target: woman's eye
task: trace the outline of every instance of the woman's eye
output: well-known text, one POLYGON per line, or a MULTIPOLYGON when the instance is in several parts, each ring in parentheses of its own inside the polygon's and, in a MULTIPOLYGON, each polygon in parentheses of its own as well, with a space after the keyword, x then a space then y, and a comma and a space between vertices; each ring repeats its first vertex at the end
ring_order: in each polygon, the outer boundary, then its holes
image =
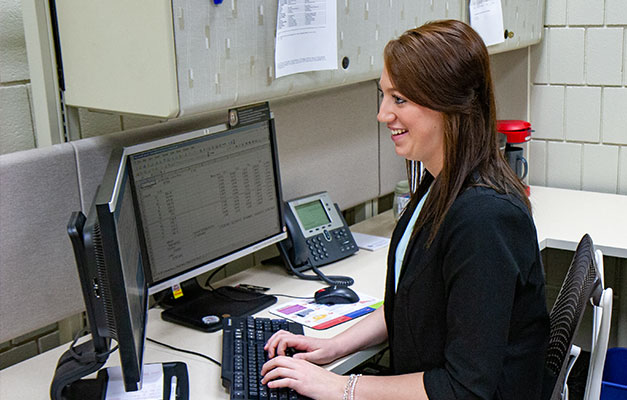
POLYGON ((406 102, 406 100, 401 98, 402 97, 399 97, 395 95, 391 96, 394 98, 395 104, 402 104, 406 102))

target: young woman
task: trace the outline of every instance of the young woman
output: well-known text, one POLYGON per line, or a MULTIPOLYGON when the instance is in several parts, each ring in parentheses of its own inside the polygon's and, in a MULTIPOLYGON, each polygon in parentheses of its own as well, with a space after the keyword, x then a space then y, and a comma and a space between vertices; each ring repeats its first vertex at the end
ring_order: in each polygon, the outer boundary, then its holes
POLYGON ((496 129, 495 107, 488 52, 480 36, 466 24, 451 20, 434 22, 406 32, 386 45, 380 87, 383 96, 378 119, 388 127, 398 155, 410 160, 422 161, 426 172, 393 234, 390 246, 384 305, 344 332, 331 339, 319 339, 278 332, 267 342, 266 349, 272 359, 263 366, 263 381, 270 387, 289 387, 314 399, 535 399, 540 397, 545 350, 548 341, 549 323, 544 292, 544 278, 530 205, 521 182, 508 167, 500 152, 496 129), (393 376, 339 376, 315 365, 327 363, 345 355, 385 341, 389 344, 393 376), (303 351, 290 358, 284 356, 287 346, 303 351))

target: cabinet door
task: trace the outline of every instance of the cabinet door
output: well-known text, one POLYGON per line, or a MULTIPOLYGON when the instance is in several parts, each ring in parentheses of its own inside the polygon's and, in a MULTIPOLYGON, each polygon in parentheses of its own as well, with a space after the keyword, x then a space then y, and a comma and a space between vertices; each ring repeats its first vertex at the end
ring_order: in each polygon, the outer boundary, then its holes
POLYGON ((57 0, 56 5, 59 37, 65 87, 65 101, 67 105, 123 113, 151 115, 167 118, 177 117, 179 113, 178 86, 177 82, 172 9, 170 0, 152 0, 148 3, 135 0, 109 0, 105 1, 87 0, 57 0))
POLYGON ((500 53, 505 51, 523 48, 537 43, 541 40, 544 26, 545 4, 545 0, 501 0, 502 4, 505 42, 488 47, 490 54, 500 53))

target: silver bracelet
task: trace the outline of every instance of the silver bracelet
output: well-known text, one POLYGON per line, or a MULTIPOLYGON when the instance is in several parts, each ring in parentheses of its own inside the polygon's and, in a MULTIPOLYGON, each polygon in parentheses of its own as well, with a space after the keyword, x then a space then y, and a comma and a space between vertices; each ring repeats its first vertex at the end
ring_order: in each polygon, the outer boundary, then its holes
POLYGON ((350 400, 354 400, 355 399, 354 396, 355 390, 359 377, 363 375, 362 374, 358 374, 354 376, 354 378, 351 383, 350 394, 350 400))
POLYGON ((351 388, 353 387, 353 383, 356 379, 356 375, 352 373, 349 377, 347 382, 344 388, 343 396, 342 400, 348 400, 352 399, 351 388))
POLYGON ((351 374, 345 386, 342 400, 354 400, 354 394, 356 385, 359 378, 363 374, 351 374))

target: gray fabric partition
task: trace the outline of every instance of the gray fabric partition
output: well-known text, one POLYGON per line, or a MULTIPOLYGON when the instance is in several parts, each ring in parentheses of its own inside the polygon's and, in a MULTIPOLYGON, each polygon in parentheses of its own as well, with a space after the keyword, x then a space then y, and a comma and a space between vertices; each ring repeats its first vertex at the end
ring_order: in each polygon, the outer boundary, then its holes
POLYGON ((345 209, 375 198, 379 195, 379 154, 377 112, 377 88, 374 80, 325 92, 272 103, 272 109, 275 115, 284 199, 289 199, 321 191, 328 191, 332 199, 339 204, 340 208, 345 209))
POLYGON ((174 130, 196 129, 207 123, 206 118, 160 124, 150 127, 41 148, 7 154, 0 156, 0 343, 84 311, 84 305, 73 252, 66 228, 71 212, 79 210, 88 210, 113 148, 149 140, 170 134, 174 130))
POLYGON ((74 151, 70 143, 44 148, 12 153, 0 156, 0 343, 68 317, 84 309, 71 244, 66 232, 66 226, 72 211, 80 209, 77 182, 77 174, 74 151))
MULTIPOLYGON (((66 232, 66 225, 72 211, 89 209, 113 149, 222 123, 227 119, 225 112, 166 122, 133 130, 37 149, 0 156, 0 343, 80 312, 84 309, 72 248, 66 232)), ((403 176, 403 161, 392 154, 394 148, 380 143, 377 114, 377 90, 374 82, 366 82, 318 94, 295 98, 270 104, 275 116, 284 197, 288 199, 318 191, 327 190, 343 210, 381 195, 403 176), (382 184, 381 177, 393 183, 382 184)))

